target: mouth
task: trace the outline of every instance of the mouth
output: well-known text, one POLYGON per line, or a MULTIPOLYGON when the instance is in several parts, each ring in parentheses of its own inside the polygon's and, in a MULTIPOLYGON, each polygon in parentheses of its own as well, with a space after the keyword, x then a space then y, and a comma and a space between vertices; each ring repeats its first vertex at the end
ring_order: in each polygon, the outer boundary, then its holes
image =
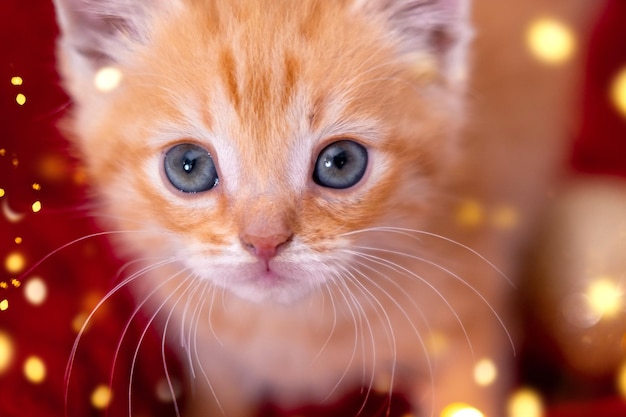
POLYGON ((291 304, 307 295, 310 291, 310 287, 307 282, 297 278, 294 274, 296 272, 290 270, 289 266, 278 262, 270 261, 269 265, 264 262, 254 264, 243 270, 235 281, 231 282, 231 285, 226 284, 234 293, 242 298, 257 302, 271 301, 281 304, 291 304))

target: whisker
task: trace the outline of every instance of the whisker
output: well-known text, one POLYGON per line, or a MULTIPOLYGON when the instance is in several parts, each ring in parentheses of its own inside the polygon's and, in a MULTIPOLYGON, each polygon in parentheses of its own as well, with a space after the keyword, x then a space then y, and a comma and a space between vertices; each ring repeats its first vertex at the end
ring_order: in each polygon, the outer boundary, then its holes
MULTIPOLYGON (((183 285, 188 284, 184 292, 178 297, 174 304, 174 308, 180 301, 186 292, 192 284, 189 284, 190 280, 193 284, 193 275, 189 274, 171 293, 170 295, 166 297, 156 309, 144 327, 144 329, 141 334, 133 355, 132 364, 129 376, 129 390, 128 394, 129 412, 129 417, 132 417, 132 388, 131 390, 135 372, 135 364, 136 364, 140 348, 152 324, 161 311, 165 306, 183 286, 183 285)), ((168 321, 173 311, 172 308, 168 316, 168 321)), ((175 404, 177 411, 178 409, 177 404, 175 404)), ((171 277, 170 280, 175 278, 171 277)))
MULTIPOLYGON (((148 301, 162 288, 175 278, 178 274, 173 276, 162 282, 149 293, 145 296, 143 301, 136 305, 123 330, 119 338, 112 364, 112 372, 115 370, 119 354, 124 340, 130 328, 132 322, 137 315, 143 308, 148 301)), ((142 269, 129 277, 132 280, 144 275, 161 267, 175 262, 175 260, 166 260, 159 264, 152 265, 142 269)), ((113 373, 111 375, 111 382, 113 379, 113 373)), ((180 270, 179 274, 185 272, 180 270)))
POLYGON ((155 233, 151 231, 129 230, 114 230, 112 231, 105 231, 97 232, 82 236, 78 238, 66 243, 50 252, 27 269, 20 276, 21 280, 22 279, 34 271, 38 267, 53 256, 73 245, 77 244, 84 241, 88 239, 106 236, 134 233, 155 233))
MULTIPOLYGON (((344 380, 348 373, 351 366, 354 361, 356 354, 359 338, 359 333, 358 328, 363 326, 363 316, 364 312, 362 308, 354 298, 350 291, 347 291, 348 295, 352 298, 352 303, 350 302, 349 297, 347 297, 343 288, 337 285, 336 287, 346 304, 344 305, 349 306, 348 310, 352 318, 354 326, 354 335, 353 346, 350 358, 338 380, 324 399, 323 401, 328 401, 330 397, 334 394, 344 380), (354 306, 359 314, 356 316, 352 306, 354 306), (360 326, 357 325, 358 322, 360 326)), ((338 278, 342 278, 339 275, 338 278)))
POLYGON ((435 262, 429 260, 425 258, 397 251, 384 249, 358 246, 356 248, 375 251, 397 255, 422 262, 434 267, 450 275, 458 282, 459 282, 472 291, 484 304, 492 313, 505 333, 511 346, 514 356, 516 356, 516 350, 513 338, 510 332, 507 328, 503 320, 488 300, 473 286, 455 272, 435 262))
MULTIPOLYGON (((330 297, 330 303, 332 307, 333 317, 333 322, 328 336, 325 341, 322 345, 318 353, 317 353, 312 361, 312 365, 313 364, 318 361, 320 357, 323 353, 329 344, 336 329, 337 323, 337 313, 336 304, 332 292, 329 287, 325 287, 329 297, 330 297)), ((324 304, 322 307, 322 311, 324 311, 324 304)), ((324 298, 321 300, 325 300, 325 296, 324 298)))
MULTIPOLYGON (((69 404, 69 388, 74 362, 80 342, 81 342, 82 338, 95 315, 105 303, 121 290, 121 289, 142 276, 142 273, 135 273, 116 285, 110 290, 105 295, 92 310, 85 320, 78 333, 72 346, 66 367, 64 376, 65 392, 65 414, 67 415, 69 404)), ((162 266, 176 261, 175 259, 166 259, 158 266, 162 266)), ((157 266, 153 266, 155 270, 157 266)))
MULTIPOLYGON (((195 323, 190 330, 191 333, 193 327, 194 342, 192 346, 193 346, 193 352, 196 362, 205 381, 212 395, 215 400, 217 406, 222 414, 225 415, 225 412, 214 386, 202 364, 198 349, 197 338, 198 328, 200 321, 200 315, 198 315, 198 319, 195 323)), ((222 292, 222 304, 224 301, 224 293, 225 291, 223 287, 218 287, 212 286, 207 283, 206 289, 211 288, 214 292, 216 288, 220 288, 222 292)))
MULTIPOLYGON (((419 345, 424 353, 431 385, 431 389, 434 389, 435 380, 434 379, 434 366, 431 359, 425 342, 420 332, 415 325, 411 317, 403 306, 387 291, 368 276, 357 269, 354 268, 362 277, 381 291, 398 309, 410 325, 417 338, 419 345)), ((359 265, 377 274, 398 288, 402 293, 411 303, 415 307, 426 326, 429 333, 432 334, 432 329, 424 313, 421 309, 408 293, 397 283, 385 274, 360 261, 354 261, 359 265)), ((389 265, 380 265, 389 267, 389 265)), ((434 403, 432 405, 434 408, 434 403)))
POLYGON ((193 281, 183 292, 178 300, 170 311, 164 325, 161 346, 161 353, 163 365, 166 376, 166 378, 170 392, 174 401, 174 405, 177 417, 180 417, 180 411, 179 409, 175 391, 171 380, 166 358, 166 347, 167 331, 171 317, 176 306, 183 297, 185 293, 189 291, 190 293, 187 297, 188 302, 185 307, 183 315, 182 322, 185 323, 185 316, 189 302, 195 293, 202 286, 202 282, 192 275, 187 278, 193 281))
POLYGON ((442 235, 422 230, 388 226, 366 228, 345 233, 340 236, 348 236, 372 232, 387 232, 399 234, 409 237, 413 239, 417 239, 416 234, 432 237, 447 242, 463 249, 477 257, 491 268, 513 288, 516 288, 515 283, 509 278, 507 274, 486 258, 486 257, 470 247, 460 242, 442 235))
MULTIPOLYGON (((352 272, 346 270, 346 272, 351 279, 351 282, 356 285, 357 289, 363 294, 373 308, 382 323, 386 323, 385 332, 392 351, 392 361, 390 375, 390 379, 389 394, 390 398, 393 391, 393 387, 395 378, 397 362, 397 341, 391 320, 386 310, 378 298, 357 279, 352 272)), ((374 338, 372 339, 372 374, 366 395, 358 414, 362 413, 373 387, 375 378, 376 360, 377 357, 374 338)), ((373 337, 373 332, 367 320, 370 331, 373 337)), ((358 273, 363 276, 359 271, 353 268, 358 273)))
MULTIPOLYGON (((472 355, 474 358, 474 349, 467 331, 459 315, 444 295, 431 283, 420 275, 408 269, 383 258, 363 253, 362 252, 348 251, 371 262, 411 276, 417 279, 428 287, 443 301, 455 318, 459 325, 465 337, 472 355)), ((364 275, 362 275, 374 285, 380 287, 374 282, 364 275)))

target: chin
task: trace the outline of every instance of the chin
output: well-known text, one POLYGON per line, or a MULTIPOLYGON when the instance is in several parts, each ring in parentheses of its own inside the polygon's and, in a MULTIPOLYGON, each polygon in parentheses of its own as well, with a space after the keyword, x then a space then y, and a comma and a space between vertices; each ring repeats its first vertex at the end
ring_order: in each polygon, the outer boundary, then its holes
POLYGON ((310 296, 313 289, 309 286, 295 283, 269 286, 251 283, 247 284, 232 285, 232 286, 225 288, 238 297, 244 300, 259 304, 294 305, 310 296))

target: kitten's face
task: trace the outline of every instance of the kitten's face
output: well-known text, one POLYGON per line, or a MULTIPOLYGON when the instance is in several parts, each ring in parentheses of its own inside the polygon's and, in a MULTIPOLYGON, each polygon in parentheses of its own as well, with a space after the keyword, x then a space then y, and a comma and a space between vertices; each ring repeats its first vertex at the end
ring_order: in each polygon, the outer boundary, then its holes
MULTIPOLYGON (((276 2, 250 2, 182 1, 155 11, 151 19, 142 14, 142 26, 129 18, 116 26, 124 34, 97 54, 87 51, 66 55, 68 85, 76 101, 75 130, 91 178, 116 229, 137 232, 123 234, 133 251, 178 262, 183 276, 193 275, 228 289, 247 299, 291 302, 341 276, 352 275, 354 245, 380 245, 381 234, 363 232, 376 226, 417 228, 428 214, 427 200, 447 158, 448 143, 456 130, 459 102, 441 50, 436 50, 434 32, 414 36, 432 36, 414 50, 405 47, 403 35, 389 30, 389 17, 381 12, 390 5, 373 6, 361 1, 276 2), (91 83, 97 67, 107 64, 122 72, 121 84, 110 92, 100 92, 91 83), (92 69, 76 70, 81 55, 92 69)), ((449 0, 436 7, 452 7, 449 0)))

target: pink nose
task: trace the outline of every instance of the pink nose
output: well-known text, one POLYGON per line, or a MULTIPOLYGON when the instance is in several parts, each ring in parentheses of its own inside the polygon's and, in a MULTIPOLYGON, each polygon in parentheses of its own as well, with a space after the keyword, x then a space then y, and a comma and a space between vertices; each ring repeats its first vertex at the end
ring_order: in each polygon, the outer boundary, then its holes
POLYGON ((268 236, 258 236, 246 234, 241 237, 242 245, 255 256, 267 262, 271 259, 276 256, 280 248, 287 244, 291 239, 291 235, 279 234, 268 236))

